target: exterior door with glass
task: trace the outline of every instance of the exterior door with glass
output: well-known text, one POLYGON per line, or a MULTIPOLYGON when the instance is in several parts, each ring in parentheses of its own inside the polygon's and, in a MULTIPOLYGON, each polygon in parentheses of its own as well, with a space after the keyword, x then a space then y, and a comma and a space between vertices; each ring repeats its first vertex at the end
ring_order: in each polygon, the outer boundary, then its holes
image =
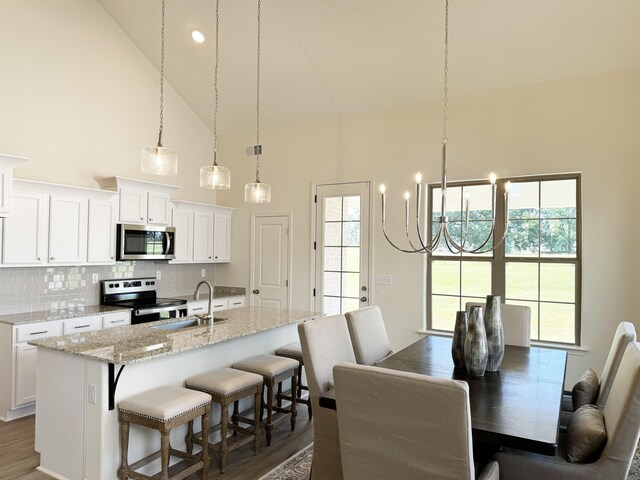
POLYGON ((328 315, 348 312, 369 305, 369 249, 370 227, 370 182, 357 182, 340 184, 318 185, 315 192, 316 222, 314 247, 315 251, 315 273, 314 308, 328 315))

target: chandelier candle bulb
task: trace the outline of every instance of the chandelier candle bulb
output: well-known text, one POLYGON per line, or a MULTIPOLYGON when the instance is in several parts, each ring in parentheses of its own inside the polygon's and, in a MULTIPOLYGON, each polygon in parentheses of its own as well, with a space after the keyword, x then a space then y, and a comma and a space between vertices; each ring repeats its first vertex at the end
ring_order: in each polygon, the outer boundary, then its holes
POLYGON ((496 183, 497 178, 495 173, 493 172, 491 172, 489 176, 489 180, 492 185, 495 185, 496 183))
POLYGON ((415 180, 417 184, 421 184, 422 182, 422 176, 420 172, 417 172, 415 176, 415 180))
POLYGON ((410 194, 407 190, 404 195, 405 201, 405 226, 407 234, 408 235, 409 222, 410 208, 410 194))

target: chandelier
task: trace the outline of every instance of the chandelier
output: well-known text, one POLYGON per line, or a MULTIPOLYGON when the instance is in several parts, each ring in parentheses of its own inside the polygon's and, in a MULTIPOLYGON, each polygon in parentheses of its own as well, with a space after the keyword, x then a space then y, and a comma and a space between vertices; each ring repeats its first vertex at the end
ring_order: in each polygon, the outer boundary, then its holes
POLYGON ((230 189, 230 172, 229 168, 217 164, 217 148, 218 144, 217 125, 217 118, 219 105, 218 88, 219 47, 219 34, 220 26, 219 4, 220 0, 216 0, 215 9, 216 28, 215 39, 215 55, 214 78, 214 103, 213 126, 213 164, 200 167, 200 187, 210 189, 230 189))
POLYGON ((165 35, 165 0, 162 0, 161 40, 160 85, 160 121, 158 139, 157 145, 150 146, 143 149, 141 155, 141 168, 142 172, 157 175, 177 175, 178 167, 178 157, 176 152, 163 146, 162 142, 163 126, 164 86, 165 35))
POLYGON ((440 191, 441 197, 441 211, 438 220, 437 231, 428 239, 421 230, 420 213, 422 201, 422 176, 420 172, 415 175, 416 189, 416 223, 417 241, 412 241, 410 233, 410 193, 405 191, 405 234, 408 246, 400 247, 390 239, 387 233, 385 224, 386 218, 386 188, 384 184, 380 184, 380 189, 382 204, 382 226, 383 234, 388 243, 396 249, 405 253, 429 253, 438 250, 443 240, 450 253, 484 254, 497 248, 505 239, 509 222, 509 198, 510 182, 506 182, 504 187, 505 227, 503 234, 499 241, 489 244, 495 232, 496 220, 497 176, 492 172, 489 177, 492 190, 492 203, 491 228, 487 236, 477 245, 468 245, 468 228, 470 204, 470 198, 465 195, 463 225, 460 241, 456 241, 450 233, 446 207, 447 203, 447 156, 448 134, 448 41, 449 1, 445 0, 444 43, 444 99, 441 177, 440 191))

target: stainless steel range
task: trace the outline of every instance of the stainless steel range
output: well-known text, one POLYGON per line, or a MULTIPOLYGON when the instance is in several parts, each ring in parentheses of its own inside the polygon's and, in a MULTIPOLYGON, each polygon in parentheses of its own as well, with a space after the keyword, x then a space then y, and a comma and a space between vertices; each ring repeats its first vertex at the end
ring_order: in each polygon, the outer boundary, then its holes
POLYGON ((101 304, 123 307, 132 309, 131 324, 137 324, 150 322, 162 319, 174 318, 187 316, 187 300, 157 297, 157 281, 155 277, 145 278, 117 279, 101 281, 101 304))

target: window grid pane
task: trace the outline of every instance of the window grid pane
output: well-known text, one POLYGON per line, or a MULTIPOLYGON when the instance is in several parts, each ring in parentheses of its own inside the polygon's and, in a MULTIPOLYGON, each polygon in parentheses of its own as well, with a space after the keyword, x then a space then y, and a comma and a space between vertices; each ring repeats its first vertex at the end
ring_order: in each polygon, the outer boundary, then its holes
MULTIPOLYGON (((564 179, 542 179, 534 181, 513 181, 509 209, 509 232, 503 248, 505 259, 502 268, 491 268, 491 263, 499 260, 489 258, 486 263, 494 273, 504 272, 502 300, 510 304, 530 306, 531 310, 531 338, 538 341, 576 344, 580 341, 577 336, 579 268, 578 250, 579 208, 577 197, 578 176, 564 179)), ((440 250, 429 257, 429 282, 431 294, 429 328, 452 331, 455 319, 454 305, 463 309, 467 302, 484 303, 485 296, 479 293, 488 283, 479 272, 484 268, 482 261, 466 262, 445 261, 442 257, 453 256, 441 246, 440 250), (452 277, 457 268, 461 273, 457 280, 452 277), (459 293, 454 292, 459 286, 459 293), (475 279, 472 272, 475 268, 475 279)), ((437 231, 439 200, 435 198, 438 188, 431 188, 433 211, 431 215, 433 232, 437 231)), ((453 238, 457 241, 460 237, 461 223, 454 225, 450 223, 453 238)), ((462 186, 462 195, 472 186, 462 186)), ((491 273, 489 273, 489 288, 491 288, 491 273)))

